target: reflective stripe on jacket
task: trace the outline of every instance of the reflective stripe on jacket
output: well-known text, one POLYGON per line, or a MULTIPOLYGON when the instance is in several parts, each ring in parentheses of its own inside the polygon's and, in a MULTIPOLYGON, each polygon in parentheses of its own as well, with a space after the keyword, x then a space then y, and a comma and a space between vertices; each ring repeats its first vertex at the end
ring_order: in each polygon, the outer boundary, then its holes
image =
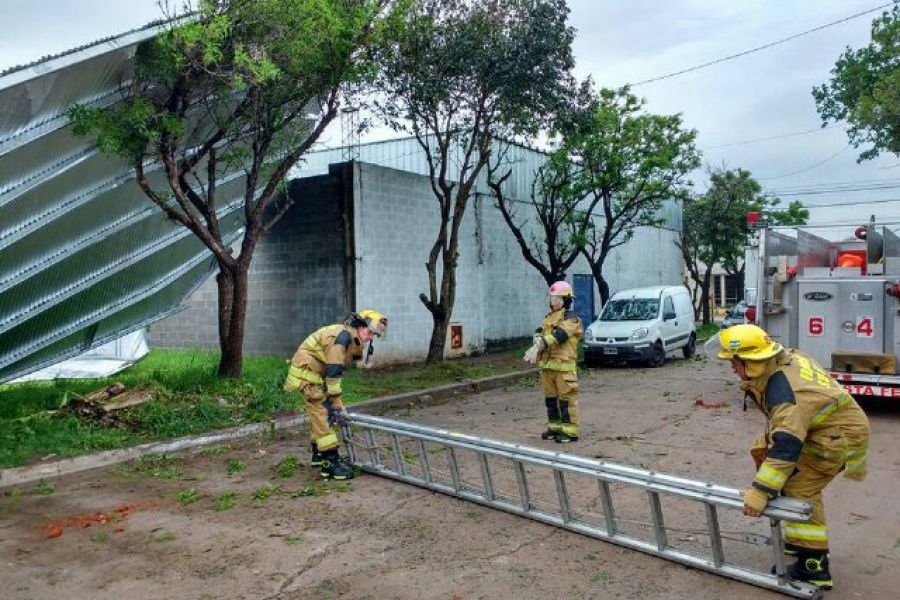
POLYGON ((578 344, 583 335, 582 323, 579 318, 574 312, 563 309, 548 312, 543 321, 539 332, 547 347, 538 355, 538 366, 542 369, 567 372, 577 372, 578 344))
POLYGON ((815 361, 796 350, 786 350, 768 361, 762 375, 742 384, 742 388, 751 392, 758 406, 768 418, 766 436, 767 454, 758 471, 752 486, 772 496, 776 495, 793 472, 797 463, 801 462, 822 472, 831 472, 842 466, 845 477, 860 480, 865 477, 870 429, 867 417, 853 398, 815 361))
POLYGON ((304 382, 324 386, 327 395, 338 399, 336 406, 341 406, 339 398, 342 393, 341 380, 345 367, 354 361, 362 358, 362 344, 356 334, 355 328, 346 325, 336 324, 323 327, 307 337, 299 347, 292 358, 291 363, 284 386, 284 391, 292 391, 301 387, 304 382))

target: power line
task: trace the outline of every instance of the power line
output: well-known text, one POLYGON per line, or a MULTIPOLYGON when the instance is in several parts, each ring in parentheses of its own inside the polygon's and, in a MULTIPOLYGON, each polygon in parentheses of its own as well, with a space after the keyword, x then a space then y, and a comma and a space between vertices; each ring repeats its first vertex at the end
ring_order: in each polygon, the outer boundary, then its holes
POLYGON ((888 199, 878 199, 861 201, 843 202, 839 202, 816 204, 807 204, 802 207, 806 209, 823 208, 833 207, 865 205, 875 204, 896 203, 900 204, 900 198, 890 198, 888 199))
POLYGON ((839 194, 846 194, 853 193, 900 189, 900 182, 893 184, 887 184, 867 185, 852 187, 816 188, 808 189, 770 189, 765 192, 766 197, 785 197, 808 196, 839 194))
POLYGON ((660 76, 655 77, 629 84, 633 87, 666 79, 691 72, 717 64, 753 53, 784 43, 821 30, 883 9, 892 6, 894 2, 890 2, 869 10, 854 14, 839 20, 830 22, 808 30, 753 48, 734 54, 718 58, 705 63, 660 76))
POLYGON ((835 158, 849 148, 849 144, 837 152, 807 167, 791 172, 775 176, 763 177, 756 177, 757 180, 765 180, 778 179, 795 175, 809 171, 835 158))
POLYGON ((710 146, 706 146, 699 148, 702 150, 707 150, 745 145, 762 142, 816 133, 836 128, 839 125, 831 125, 829 126, 781 134, 729 143, 710 146))

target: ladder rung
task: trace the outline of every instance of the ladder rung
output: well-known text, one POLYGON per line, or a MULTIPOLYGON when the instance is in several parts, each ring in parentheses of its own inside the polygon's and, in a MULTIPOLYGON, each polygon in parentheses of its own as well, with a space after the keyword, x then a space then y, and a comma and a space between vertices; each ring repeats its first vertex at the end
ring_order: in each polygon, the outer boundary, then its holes
POLYGON ((558 470, 554 470, 553 472, 557 493, 560 508, 560 512, 563 523, 568 523, 572 519, 570 506, 565 481, 564 474, 558 470))
POLYGON ((433 482, 430 465, 424 440, 419 439, 418 442, 418 450, 420 459, 422 466, 422 472, 424 480, 429 483, 433 482))
POLYGON ((608 482, 602 480, 598 480, 600 497, 603 509, 607 532, 608 536, 612 537, 617 534, 617 529, 615 517, 614 507, 610 491, 608 482))
POLYGON ((654 527, 657 546, 660 551, 664 551, 668 545, 667 537, 663 517, 661 505, 658 492, 648 491, 651 508, 651 513, 654 527))
POLYGON ((706 514, 708 530, 710 536, 710 540, 713 562, 716 567, 720 567, 724 562, 724 551, 717 514, 717 508, 713 505, 708 503, 704 505, 706 514))
POLYGON ((401 450, 399 444, 398 436, 395 434, 391 435, 392 452, 393 460, 396 472, 402 475, 405 475, 404 463, 401 450))
POLYGON ((496 497, 495 493, 489 465, 487 458, 487 455, 480 453, 478 455, 485 492, 485 496, 488 501, 494 500, 496 497))
POLYGON ((447 446, 448 454, 448 458, 453 487, 456 492, 459 492, 461 488, 459 469, 455 448, 451 446, 447 446))
POLYGON ((527 478, 525 468, 522 462, 518 461, 514 461, 515 475, 519 492, 520 502, 523 511, 527 512, 531 510, 532 506, 528 486, 527 478))

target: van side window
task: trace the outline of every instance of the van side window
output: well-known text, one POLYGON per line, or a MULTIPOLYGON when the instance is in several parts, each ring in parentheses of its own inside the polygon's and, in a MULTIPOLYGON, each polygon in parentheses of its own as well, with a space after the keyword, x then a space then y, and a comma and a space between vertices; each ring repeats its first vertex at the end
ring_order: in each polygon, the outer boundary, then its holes
POLYGON ((663 315, 670 313, 675 313, 674 305, 673 304, 672 298, 673 297, 669 296, 664 299, 663 315))
POLYGON ((674 300, 677 310, 678 316, 693 315, 693 307, 691 303, 690 296, 686 293, 682 293, 674 296, 674 300))

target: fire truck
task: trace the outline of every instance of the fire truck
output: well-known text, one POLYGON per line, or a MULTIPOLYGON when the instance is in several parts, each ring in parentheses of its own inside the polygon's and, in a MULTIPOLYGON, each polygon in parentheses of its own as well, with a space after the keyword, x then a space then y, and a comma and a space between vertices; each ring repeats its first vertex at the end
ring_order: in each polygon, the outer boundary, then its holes
POLYGON ((757 323, 783 345, 799 349, 819 362, 854 396, 873 396, 900 399, 900 375, 896 366, 900 360, 900 237, 889 228, 877 225, 874 220, 846 233, 851 235, 840 241, 832 241, 814 233, 812 228, 772 226, 756 212, 747 216, 753 232, 746 249, 745 276, 747 284, 756 288, 746 290, 749 321, 757 323))

